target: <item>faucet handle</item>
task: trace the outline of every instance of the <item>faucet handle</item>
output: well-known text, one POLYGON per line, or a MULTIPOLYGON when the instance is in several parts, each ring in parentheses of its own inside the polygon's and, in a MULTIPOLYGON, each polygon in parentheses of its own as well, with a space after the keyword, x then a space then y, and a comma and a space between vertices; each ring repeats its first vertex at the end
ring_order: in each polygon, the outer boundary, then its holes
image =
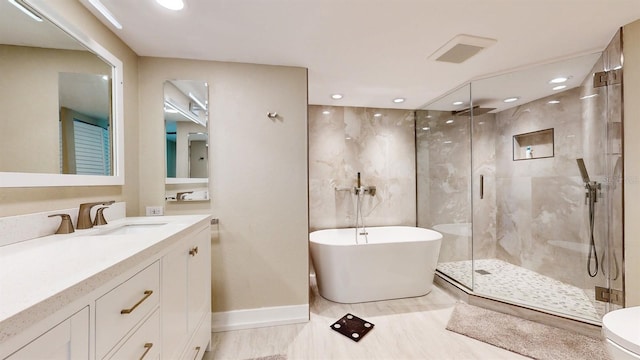
POLYGON ((50 217, 61 216, 61 222, 58 229, 57 228, 56 234, 66 234, 73 233, 74 229, 73 224, 71 220, 70 215, 66 214, 54 214, 47 216, 50 217))
POLYGON ((107 223, 107 221, 105 218, 103 213, 104 209, 106 209, 109 207, 101 207, 97 209, 95 217, 93 222, 93 226, 104 225, 108 224, 107 223))

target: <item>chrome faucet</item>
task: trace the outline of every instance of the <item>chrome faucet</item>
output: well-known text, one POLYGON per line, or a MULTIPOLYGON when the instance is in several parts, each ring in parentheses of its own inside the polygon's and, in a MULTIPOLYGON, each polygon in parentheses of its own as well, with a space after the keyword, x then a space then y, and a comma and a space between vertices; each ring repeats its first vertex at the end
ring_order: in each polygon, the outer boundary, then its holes
POLYGON ((87 229, 92 228, 94 224, 91 219, 91 210, 94 206, 103 205, 111 205, 116 201, 108 201, 89 203, 82 203, 79 208, 78 215, 77 224, 76 229, 87 229))

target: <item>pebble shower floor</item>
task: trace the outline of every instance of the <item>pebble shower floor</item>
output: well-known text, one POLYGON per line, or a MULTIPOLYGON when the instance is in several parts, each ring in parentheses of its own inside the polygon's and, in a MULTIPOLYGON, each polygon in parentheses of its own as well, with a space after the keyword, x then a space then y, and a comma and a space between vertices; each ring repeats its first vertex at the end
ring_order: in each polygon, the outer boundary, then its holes
MULTIPOLYGON (((475 260, 474 293, 489 296, 493 298, 510 301, 537 309, 550 311, 592 322, 600 323, 605 310, 604 303, 596 302, 593 293, 593 289, 581 289, 535 272, 497 259, 475 260)), ((439 263, 437 267, 438 271, 464 284, 472 284, 471 274, 472 262, 469 260, 439 263)))

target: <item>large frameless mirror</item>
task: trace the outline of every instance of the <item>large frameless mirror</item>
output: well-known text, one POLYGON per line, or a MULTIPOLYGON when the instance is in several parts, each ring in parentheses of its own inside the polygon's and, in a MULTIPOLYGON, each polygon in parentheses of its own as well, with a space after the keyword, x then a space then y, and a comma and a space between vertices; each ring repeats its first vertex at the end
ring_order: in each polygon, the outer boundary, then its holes
POLYGON ((206 82, 190 80, 167 80, 164 85, 164 114, 166 153, 166 201, 209 201, 208 183, 209 179, 208 134, 208 86, 206 82))
POLYGON ((0 81, 0 106, 2 110, 0 124, 0 187, 80 186, 95 185, 123 185, 124 179, 122 140, 122 62, 61 16, 49 2, 42 0, 0 1, 0 71, 3 75, 0 81))

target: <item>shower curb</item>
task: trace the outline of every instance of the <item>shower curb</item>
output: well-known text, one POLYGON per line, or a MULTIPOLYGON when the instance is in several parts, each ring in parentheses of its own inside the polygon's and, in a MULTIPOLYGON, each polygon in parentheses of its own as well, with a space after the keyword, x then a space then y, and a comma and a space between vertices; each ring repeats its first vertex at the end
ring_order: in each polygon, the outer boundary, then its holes
POLYGON ((436 272, 434 279, 434 283, 439 287, 454 297, 468 304, 495 311, 519 317, 528 320, 555 327, 576 332, 594 338, 604 340, 601 325, 594 324, 528 308, 481 296, 472 293, 468 290, 443 274, 436 272))

